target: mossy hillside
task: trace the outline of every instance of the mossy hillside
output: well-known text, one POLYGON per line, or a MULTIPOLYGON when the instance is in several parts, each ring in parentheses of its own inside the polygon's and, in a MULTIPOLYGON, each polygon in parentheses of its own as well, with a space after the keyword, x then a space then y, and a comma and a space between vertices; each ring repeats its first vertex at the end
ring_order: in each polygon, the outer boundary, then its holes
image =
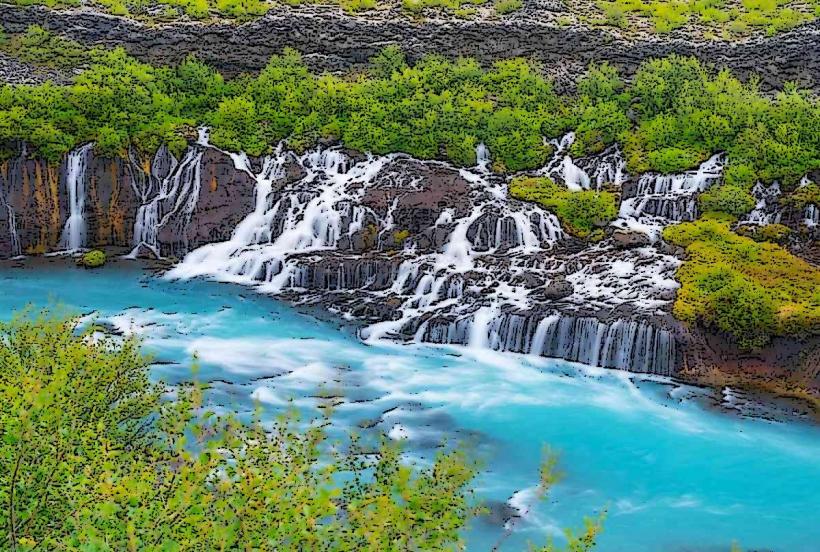
MULTIPOLYGON (((675 316, 688 323, 700 323, 729 335, 743 348, 747 349, 766 345, 774 335, 820 335, 820 270, 791 254, 779 245, 765 241, 760 243, 732 232, 730 228, 733 219, 724 215, 711 215, 694 222, 680 224, 666 228, 663 234, 665 240, 686 249, 687 260, 678 271, 677 276, 681 284, 673 309, 675 316)), ((773 228, 769 237, 775 238, 779 235, 778 228, 773 228)))

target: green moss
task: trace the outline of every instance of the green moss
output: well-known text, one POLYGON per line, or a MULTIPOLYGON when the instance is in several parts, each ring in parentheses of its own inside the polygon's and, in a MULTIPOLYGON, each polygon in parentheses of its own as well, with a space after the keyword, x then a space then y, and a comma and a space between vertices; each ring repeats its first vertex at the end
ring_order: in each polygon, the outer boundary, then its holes
POLYGON ((501 14, 506 14, 514 12, 522 8, 523 4, 523 0, 495 0, 493 5, 496 13, 501 14))
POLYGON ((523 177, 514 179, 509 186, 509 194, 516 199, 537 203, 557 216, 564 228, 574 236, 592 241, 600 240, 603 236, 603 228, 617 216, 617 201, 615 195, 609 192, 582 191, 574 192, 560 187, 548 178, 531 178, 523 177))
MULTIPOLYGON (((820 333, 820 270, 792 255, 780 246, 770 242, 759 243, 730 231, 730 219, 707 217, 695 222, 679 224, 665 229, 663 236, 666 241, 686 248, 687 260, 678 271, 677 277, 681 284, 673 309, 675 315, 686 322, 703 324, 733 337, 740 346, 747 349, 765 345, 773 335, 816 335, 820 333)), ((780 235, 782 229, 774 227, 763 232, 771 237, 780 235)))
POLYGON ((601 18, 596 20, 598 24, 627 28, 631 25, 636 25, 643 20, 651 21, 653 30, 658 33, 667 33, 679 28, 697 23, 705 26, 711 34, 726 32, 729 36, 741 37, 755 28, 763 29, 769 35, 789 29, 818 17, 818 2, 814 0, 743 0, 739 3, 721 0, 613 0, 596 2, 601 18))
POLYGON ((703 193, 698 197, 698 201, 701 212, 721 212, 736 216, 740 216, 750 211, 754 208, 756 201, 747 187, 729 184, 724 184, 715 186, 703 193))
POLYGON ((107 261, 106 254, 100 250, 92 250, 83 254, 79 261, 80 265, 86 268, 98 268, 103 266, 107 261))

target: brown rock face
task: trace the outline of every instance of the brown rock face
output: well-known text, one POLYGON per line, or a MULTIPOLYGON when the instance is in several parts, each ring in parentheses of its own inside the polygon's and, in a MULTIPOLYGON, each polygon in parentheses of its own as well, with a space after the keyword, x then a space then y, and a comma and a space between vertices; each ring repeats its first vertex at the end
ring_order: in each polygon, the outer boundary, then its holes
POLYGON ((383 219, 392 216, 396 232, 407 232, 412 235, 419 234, 434 224, 444 209, 452 209, 456 218, 465 216, 470 206, 468 196, 470 192, 469 183, 454 169, 448 166, 423 163, 413 159, 399 159, 387 166, 377 175, 375 183, 367 190, 361 204, 371 209, 383 219))
POLYGON ((200 167, 199 195, 194 210, 189 219, 181 214, 174 216, 159 230, 158 237, 162 254, 180 257, 191 250, 207 243, 227 240, 235 227, 254 207, 254 183, 251 177, 243 172, 237 171, 229 157, 217 151, 208 149, 203 155, 200 167))

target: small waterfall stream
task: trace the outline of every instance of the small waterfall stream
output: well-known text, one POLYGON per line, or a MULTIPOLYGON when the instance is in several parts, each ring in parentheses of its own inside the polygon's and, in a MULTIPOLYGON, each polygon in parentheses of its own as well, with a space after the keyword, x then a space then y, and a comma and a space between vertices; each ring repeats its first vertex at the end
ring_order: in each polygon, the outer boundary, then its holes
POLYGON ((133 248, 129 256, 134 257, 140 254, 141 250, 146 249, 158 258, 162 258, 158 238, 159 231, 168 224, 172 217, 181 215, 183 225, 189 221, 196 207, 200 192, 201 180, 201 164, 204 148, 197 146, 189 146, 180 162, 176 160, 163 146, 155 157, 150 174, 144 178, 142 187, 135 186, 134 190, 141 203, 136 215, 133 234, 133 248))
POLYGON ((89 143, 72 151, 67 155, 66 162, 65 184, 67 193, 69 213, 63 229, 59 244, 59 248, 66 251, 76 251, 85 247, 87 239, 87 225, 85 217, 87 171, 90 157, 93 150, 93 144, 89 143))

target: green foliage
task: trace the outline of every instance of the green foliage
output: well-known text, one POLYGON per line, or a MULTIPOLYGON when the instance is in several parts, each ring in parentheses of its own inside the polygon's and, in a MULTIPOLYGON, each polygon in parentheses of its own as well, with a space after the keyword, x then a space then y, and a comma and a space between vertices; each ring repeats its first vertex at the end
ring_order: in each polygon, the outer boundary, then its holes
POLYGON ((749 212, 754 208, 756 201, 747 187, 731 184, 723 184, 718 186, 714 186, 699 196, 698 201, 701 212, 720 212, 730 214, 738 217, 749 212))
POLYGON ((604 237, 601 228, 616 218, 618 210, 616 197, 612 193, 606 192, 584 191, 572 192, 560 187, 548 178, 529 178, 524 177, 514 179, 510 185, 509 190, 512 197, 526 201, 535 202, 554 213, 568 232, 580 238, 596 241, 604 237))
POLYGON ((770 35, 812 20, 818 16, 815 0, 804 1, 792 0, 743 0, 739 2, 729 2, 725 0, 613 0, 596 2, 602 16, 598 23, 623 28, 639 24, 643 19, 651 22, 653 30, 658 33, 667 33, 690 24, 705 25, 711 34, 727 32, 731 35, 740 36, 747 34, 754 28, 760 28, 770 35))
POLYGON ((99 250, 92 250, 83 254, 80 259, 80 263, 83 267, 88 268, 97 268, 103 266, 106 262, 106 255, 103 251, 99 250))
MULTIPOLYGON (((165 385, 149 383, 149 362, 133 339, 117 340, 101 335, 99 328, 80 329, 77 320, 42 313, 36 317, 22 316, 0 326, 0 393, 0 498, 3 505, 0 521, 3 550, 133 551, 162 552, 172 550, 326 550, 330 551, 437 550, 463 549, 460 532, 479 511, 471 489, 476 467, 461 451, 441 450, 429 467, 417 467, 403 460, 398 447, 385 440, 374 450, 352 435, 349 443, 328 442, 323 429, 329 421, 301 422, 294 414, 285 414, 263 427, 257 412, 248 424, 205 409, 202 386, 182 383, 172 390, 173 399, 164 399, 165 385)), ((541 471, 542 497, 557 480, 556 456, 549 455, 541 471)), ((589 542, 590 524, 580 538, 571 535, 570 542, 589 542)))
POLYGON ((794 190, 792 193, 781 199, 781 202, 800 210, 804 209, 807 205, 815 205, 820 207, 820 186, 816 183, 811 182, 794 190))
POLYGON ((820 122, 820 106, 815 98, 789 85, 773 99, 759 94, 755 78, 744 85, 727 71, 713 73, 702 66, 695 58, 671 57, 643 63, 637 74, 632 93, 639 101, 637 108, 639 115, 637 129, 623 139, 630 171, 636 173, 651 169, 663 172, 674 172, 695 166, 717 151, 724 151, 728 154, 727 184, 750 185, 758 180, 766 182, 779 181, 788 188, 793 186, 808 172, 820 166, 820 135, 816 131, 820 122))
MULTIPOLYGON (((677 317, 689 323, 701 323, 733 337, 741 347, 748 349, 765 345, 773 335, 818 335, 820 328, 820 271, 774 243, 759 243, 734 233, 729 228, 731 219, 707 217, 695 222, 685 223, 666 228, 663 235, 666 241, 686 248, 688 259, 678 271, 678 279, 681 284, 673 310, 677 317)), ((780 228, 773 228, 763 232, 770 237, 780 235, 780 228)))
MULTIPOLYGON (((153 19, 174 19, 184 16, 197 20, 212 17, 235 19, 241 21, 264 15, 273 4, 268 0, 95 0, 95 4, 114 15, 129 16, 153 19), (160 13, 158 7, 165 7, 164 11, 160 13)), ((10 0, 19 5, 41 4, 50 7, 59 7, 80 5, 80 0, 10 0)))
POLYGON ((282 139, 298 150, 324 140, 337 140, 356 150, 380 153, 404 152, 420 158, 446 159, 463 166, 475 163, 475 147, 483 141, 490 149, 496 171, 511 172, 541 167, 553 149, 543 141, 573 128, 577 134, 570 153, 576 156, 597 153, 616 141, 623 145, 631 174, 649 171, 676 172, 692 168, 717 151, 727 151, 726 185, 747 187, 757 181, 779 181, 787 191, 805 174, 820 167, 820 110, 816 98, 789 86, 774 99, 760 94, 754 81, 743 85, 726 71, 714 74, 692 58, 673 57, 643 63, 632 86, 626 87, 613 67, 592 65, 579 83, 577 95, 560 97, 537 65, 525 59, 506 59, 485 70, 472 59, 449 60, 431 55, 410 66, 399 48, 389 47, 373 58, 371 71, 340 76, 311 74, 298 53, 289 49, 277 56, 255 77, 243 76, 230 81, 191 57, 175 68, 155 67, 135 61, 122 50, 89 52, 90 65, 70 85, 8 86, 0 87, 0 143, 7 152, 15 141, 28 141, 44 158, 56 163, 72 146, 93 140, 101 154, 124 156, 129 150, 146 159, 162 143, 180 153, 193 126, 209 125, 214 146, 258 155, 271 151, 282 139))
POLYGON ((506 14, 511 13, 520 9, 523 7, 523 0, 495 0, 493 5, 496 13, 501 14, 506 14))
POLYGON ((738 226, 735 231, 739 234, 760 242, 765 241, 782 244, 787 241, 791 233, 790 227, 780 224, 769 224, 763 225, 748 224, 738 226))
POLYGON ((402 0, 401 4, 403 9, 411 13, 418 14, 427 9, 439 9, 454 12, 467 6, 484 4, 487 0, 402 0))

